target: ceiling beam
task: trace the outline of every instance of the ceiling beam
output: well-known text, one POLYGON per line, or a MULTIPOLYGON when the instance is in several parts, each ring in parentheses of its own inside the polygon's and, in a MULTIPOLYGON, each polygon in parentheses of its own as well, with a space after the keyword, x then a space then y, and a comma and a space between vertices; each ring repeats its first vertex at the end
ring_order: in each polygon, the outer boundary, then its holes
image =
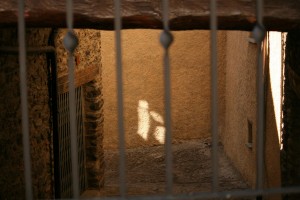
MULTIPOLYGON (((170 25, 172 30, 209 29, 209 0, 170 0, 170 25)), ((93 28, 107 30, 114 30, 114 10, 113 0, 74 0, 74 26, 77 28, 93 28)), ((122 6, 123 28, 141 28, 158 29, 162 28, 162 17, 161 0, 122 0, 122 6)), ((217 11, 218 17, 218 28, 224 30, 251 30, 256 21, 255 12, 256 0, 218 0, 218 7, 217 11)), ((25 0, 26 3, 24 16, 28 27, 66 27, 66 11, 65 0, 25 0)), ((284 31, 300 29, 300 5, 299 0, 264 0, 264 22, 266 29, 284 31)), ((16 26, 17 22, 17 0, 0 0, 0 27, 9 27, 16 26)))

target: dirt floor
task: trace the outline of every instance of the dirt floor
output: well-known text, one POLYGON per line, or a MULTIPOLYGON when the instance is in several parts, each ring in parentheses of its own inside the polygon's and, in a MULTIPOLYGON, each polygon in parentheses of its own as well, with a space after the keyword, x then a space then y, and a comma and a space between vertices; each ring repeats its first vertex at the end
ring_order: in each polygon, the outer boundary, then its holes
MULTIPOLYGON (((211 169, 211 144, 209 139, 204 140, 198 140, 180 141, 173 145, 173 167, 174 185, 173 190, 175 194, 197 192, 209 192, 211 189, 212 170, 211 169)), ((144 147, 131 149, 127 149, 126 155, 127 161, 127 179, 128 195, 162 195, 165 191, 165 159, 164 146, 155 146, 151 147, 144 147)), ((90 191, 84 194, 85 197, 100 196, 119 196, 119 181, 118 170, 119 158, 117 150, 107 150, 105 153, 106 168, 105 175, 105 187, 99 191, 90 191)), ((219 191, 237 190, 249 188, 246 183, 232 165, 224 154, 222 145, 220 143, 219 148, 219 191)))

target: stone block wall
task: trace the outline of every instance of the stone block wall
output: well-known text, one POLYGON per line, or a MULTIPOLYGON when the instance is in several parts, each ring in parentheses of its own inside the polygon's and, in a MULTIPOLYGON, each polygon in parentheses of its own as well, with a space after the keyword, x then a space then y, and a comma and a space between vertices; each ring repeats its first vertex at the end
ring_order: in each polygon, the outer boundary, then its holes
POLYGON ((97 79, 90 82, 84 85, 85 109, 85 127, 86 133, 85 137, 86 157, 86 168, 88 188, 100 189, 104 184, 104 173, 105 165, 104 161, 103 138, 103 123, 104 119, 103 114, 103 102, 101 88, 101 80, 99 75, 97 79))
MULTIPOLYGON (((283 140, 282 161, 281 159, 283 182, 283 186, 287 187, 290 186, 300 186, 300 144, 300 125, 299 121, 300 111, 300 86, 299 88, 300 80, 300 62, 299 58, 300 54, 300 41, 299 37, 300 31, 290 31, 287 35, 286 43, 285 56, 285 68, 284 91, 283 118, 283 130, 282 134, 283 140)), ((290 194, 286 195, 284 199, 295 200, 300 198, 300 193, 296 194, 290 194)))
MULTIPOLYGON (((0 145, 0 199, 23 199, 25 196, 24 185, 24 172, 22 138, 20 97, 19 70, 18 54, 9 54, 1 53, 0 58, 0 145)), ((26 62, 27 62, 28 101, 31 153, 32 165, 32 174, 34 198, 52 198, 52 178, 50 146, 51 131, 50 130, 50 118, 48 89, 47 62, 45 54, 28 54, 26 62)), ((28 47, 47 46, 50 29, 28 29, 26 32, 26 41, 28 47)), ((10 46, 17 47, 17 29, 0 29, 0 42, 1 46, 10 46)))
MULTIPOLYGON (((0 53, 0 128, 0 199, 23 199, 25 196, 24 185, 24 169, 23 158, 21 118, 19 79, 19 64, 17 50, 17 29, 0 29, 0 42, 1 46, 16 47, 16 53, 12 54, 0 53)), ((92 30, 75 30, 80 42, 75 54, 77 77, 84 90, 84 108, 86 163, 86 168, 88 188, 95 188, 99 189, 104 183, 104 159, 102 143, 103 137, 103 108, 101 76, 100 31, 92 30)), ((48 83, 47 58, 46 54, 43 53, 39 54, 27 54, 27 61, 28 101, 31 151, 33 190, 35 199, 49 199, 54 197, 53 167, 52 142, 52 128, 50 114, 48 83)), ((57 70, 58 80, 67 76, 67 53, 62 44, 62 40, 66 30, 64 29, 59 29, 54 41, 56 49, 57 59, 57 70)), ((47 46, 51 29, 28 29, 26 32, 26 38, 27 46, 34 47, 47 46)))

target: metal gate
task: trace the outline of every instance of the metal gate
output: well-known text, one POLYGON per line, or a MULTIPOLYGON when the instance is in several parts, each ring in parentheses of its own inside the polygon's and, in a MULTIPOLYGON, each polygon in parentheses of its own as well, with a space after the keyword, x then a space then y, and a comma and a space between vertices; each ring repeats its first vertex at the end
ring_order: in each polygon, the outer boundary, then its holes
MULTIPOLYGON (((60 167, 59 188, 61 198, 68 198, 72 197, 72 177, 71 173, 72 169, 71 164, 71 146, 70 141, 71 137, 70 132, 70 125, 69 102, 69 91, 58 95, 58 117, 58 122, 59 156, 58 161, 60 167)), ((86 187, 85 165, 84 136, 83 116, 82 93, 82 87, 75 88, 76 115, 77 145, 78 149, 79 181, 79 187, 80 193, 84 191, 86 187)))
MULTIPOLYGON (((218 152, 217 148, 218 142, 218 135, 217 131, 218 123, 217 112, 218 114, 217 93, 217 31, 216 0, 210 0, 210 17, 211 39, 211 67, 212 113, 212 161, 213 165, 212 191, 208 193, 199 193, 176 195, 172 195, 173 184, 171 142, 172 138, 171 127, 171 108, 169 47, 172 43, 173 39, 169 26, 169 0, 162 0, 163 16, 163 31, 160 38, 164 51, 164 72, 166 135, 165 145, 166 149, 166 194, 162 196, 146 196, 132 199, 199 199, 240 197, 251 196, 261 199, 263 195, 286 193, 295 193, 300 191, 299 187, 267 189, 263 189, 264 165, 264 138, 263 134, 265 125, 264 118, 264 92, 263 69, 263 62, 261 48, 261 44, 264 38, 265 32, 263 24, 263 0, 257 0, 257 23, 253 30, 253 35, 258 45, 257 81, 258 85, 257 96, 258 107, 257 120, 257 184, 255 189, 239 191, 218 192, 218 152)), ((61 120, 70 119, 70 126, 64 123, 62 141, 70 136, 71 142, 67 144, 68 149, 63 157, 71 157, 71 161, 63 161, 63 167, 64 175, 62 176, 63 184, 63 188, 68 194, 73 193, 73 198, 79 199, 83 178, 79 174, 79 170, 82 166, 78 161, 82 154, 78 152, 78 148, 81 153, 82 146, 78 145, 78 136, 77 131, 80 131, 77 126, 76 113, 76 90, 74 84, 74 50, 78 44, 78 40, 73 33, 73 0, 67 0, 67 22, 68 32, 64 40, 64 44, 69 53, 69 94, 64 94, 62 103, 66 113, 67 99, 69 95, 69 117, 65 113, 61 120)), ((26 193, 26 199, 33 199, 32 192, 31 168, 28 121, 26 81, 26 61, 25 38, 24 7, 24 1, 20 0, 18 11, 20 55, 20 66, 22 117, 25 169, 26 193)), ((123 118, 123 92, 122 69, 121 30, 122 29, 121 14, 121 0, 114 0, 115 10, 116 56, 117 77, 119 142, 120 158, 119 172, 120 176, 120 189, 121 197, 108 199, 131 199, 125 194, 127 193, 125 167, 125 142, 123 118)))

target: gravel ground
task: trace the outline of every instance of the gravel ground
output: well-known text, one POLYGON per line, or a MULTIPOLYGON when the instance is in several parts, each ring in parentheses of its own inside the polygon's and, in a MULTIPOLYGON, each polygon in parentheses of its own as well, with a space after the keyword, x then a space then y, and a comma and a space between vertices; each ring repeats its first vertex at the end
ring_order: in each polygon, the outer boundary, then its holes
MULTIPOLYGON (((173 173, 174 181, 173 190, 174 194, 198 192, 207 192, 211 191, 212 170, 211 167, 211 144, 209 139, 203 140, 196 140, 180 141, 172 146, 173 158, 173 173)), ((162 195, 165 191, 165 168, 166 166, 165 161, 164 146, 160 146, 146 147, 127 149, 126 153, 127 165, 127 179, 128 195, 130 196, 145 195, 162 195)), ((105 187, 99 191, 89 191, 84 194, 85 197, 100 196, 119 196, 119 175, 118 171, 119 161, 119 155, 117 150, 107 150, 105 153, 106 168, 105 175, 105 187)), ((225 155, 221 144, 219 144, 219 191, 239 190, 248 188, 247 184, 240 175, 234 168, 231 163, 225 155)))

